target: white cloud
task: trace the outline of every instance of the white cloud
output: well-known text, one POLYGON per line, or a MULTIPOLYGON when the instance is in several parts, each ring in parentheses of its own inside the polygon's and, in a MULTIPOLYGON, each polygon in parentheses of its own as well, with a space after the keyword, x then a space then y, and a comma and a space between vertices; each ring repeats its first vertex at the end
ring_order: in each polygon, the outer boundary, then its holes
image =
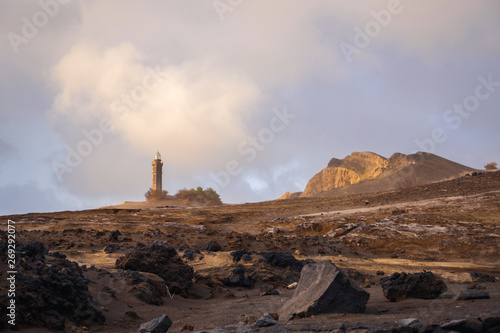
POLYGON ((196 165, 198 169, 214 166, 224 165, 225 161, 216 162, 221 151, 234 148, 246 135, 245 123, 257 109, 262 97, 258 87, 244 75, 210 61, 196 62, 186 62, 179 66, 162 66, 150 67, 143 63, 144 59, 132 44, 126 43, 100 51, 93 45, 82 43, 74 47, 55 67, 54 76, 60 85, 60 91, 55 101, 53 111, 54 115, 61 115, 75 123, 95 123, 96 119, 110 117, 116 132, 131 146, 145 153, 159 149, 178 164, 185 167, 196 165))
MULTIPOLYGON (((6 155, 8 169, 19 174, 1 178, 4 183, 23 184, 34 179, 42 190, 54 179, 47 175, 56 149, 64 160, 63 143, 73 148, 85 138, 81 131, 94 129, 102 117, 110 117, 116 131, 109 134, 59 186, 83 198, 108 196, 118 201, 140 199, 150 182, 150 159, 158 148, 166 159, 168 186, 198 186, 201 179, 207 179, 210 171, 224 170, 227 162, 233 159, 244 162, 236 151, 239 143, 267 124, 270 109, 285 106, 300 116, 250 163, 242 165, 243 170, 221 193, 226 201, 270 199, 281 195, 284 189, 297 188, 326 164, 332 156, 342 157, 354 150, 372 150, 388 155, 399 149, 406 153, 414 149, 413 139, 425 137, 438 124, 427 119, 441 119, 444 110, 469 92, 478 75, 492 74, 499 80, 497 61, 500 50, 499 29, 500 2, 493 0, 470 2, 447 0, 400 0, 403 10, 349 65, 343 57, 338 43, 352 41, 355 26, 362 27, 373 18, 371 12, 387 8, 389 0, 359 1, 302 0, 244 1, 220 21, 211 0, 185 1, 152 0, 147 3, 129 0, 75 1, 61 7, 59 12, 16 56, 5 37, 0 43, 0 57, 3 61, 1 91, 2 130, 10 135, 0 139, 17 151, 6 155), (14 156, 35 148, 38 162, 28 170, 17 168, 14 156), (149 67, 165 74, 161 86, 141 92, 149 67), (266 183, 266 188, 254 180, 254 193, 245 179, 253 174, 266 183), (135 92, 139 100, 129 107, 123 97, 135 92), (36 127, 52 130, 50 135, 42 133, 33 139, 36 127), (46 88, 48 75, 56 85, 46 88), (116 108, 127 111, 127 117, 121 117, 116 108)), ((461 137, 471 146, 477 156, 495 150, 497 117, 495 96, 457 132, 449 132, 450 138, 438 151, 454 152, 449 157, 465 164, 475 159, 462 160, 461 137)), ((40 9, 38 3, 20 5, 14 0, 0 3, 1 35, 20 31, 23 16, 29 17, 40 9)))

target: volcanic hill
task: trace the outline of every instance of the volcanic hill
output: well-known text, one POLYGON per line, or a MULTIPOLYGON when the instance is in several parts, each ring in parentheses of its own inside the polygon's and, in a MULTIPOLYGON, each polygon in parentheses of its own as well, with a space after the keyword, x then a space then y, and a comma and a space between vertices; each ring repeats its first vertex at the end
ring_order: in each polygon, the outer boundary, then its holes
POLYGON ((475 170, 465 166, 430 153, 420 152, 408 155, 400 153, 395 153, 389 158, 370 152, 354 152, 343 159, 332 158, 326 167, 309 180, 304 192, 286 193, 278 199, 287 199, 299 197, 324 196, 334 196, 376 192, 381 191, 388 191, 456 178, 475 170))

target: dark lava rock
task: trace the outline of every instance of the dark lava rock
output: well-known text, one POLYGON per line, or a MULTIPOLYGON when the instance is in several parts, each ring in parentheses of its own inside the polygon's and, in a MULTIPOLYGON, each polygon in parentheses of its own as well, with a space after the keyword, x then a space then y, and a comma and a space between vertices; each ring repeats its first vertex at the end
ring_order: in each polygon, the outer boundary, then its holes
POLYGON ((206 250, 211 252, 215 252, 222 251, 222 246, 217 242, 218 241, 212 240, 207 243, 207 245, 203 248, 206 250))
POLYGON ((301 276, 293 296, 279 311, 279 318, 287 320, 299 317, 309 317, 316 314, 323 313, 361 313, 365 311, 367 302, 370 296, 366 291, 359 287, 351 280, 337 267, 329 261, 322 261, 312 264, 308 264, 301 270, 301 276))
POLYGON ((486 288, 485 286, 477 284, 478 283, 472 283, 474 284, 469 284, 466 289, 469 290, 485 290, 486 288))
POLYGON ((141 300, 148 304, 157 305, 162 305, 163 301, 162 297, 160 293, 152 282, 142 274, 140 272, 129 270, 118 273, 122 277, 130 287, 128 291, 141 300))
POLYGON ((486 317, 481 317, 479 318, 482 323, 483 323, 483 327, 484 331, 489 332, 500 332, 500 316, 484 316, 486 317))
POLYGON ((141 333, 166 333, 171 326, 172 322, 168 316, 164 314, 160 317, 158 317, 148 322, 144 323, 141 324, 139 329, 141 333))
POLYGON ((194 254, 201 254, 201 252, 197 249, 185 249, 184 253, 182 257, 183 258, 191 261, 194 260, 194 254))
POLYGON ((120 249, 120 245, 118 244, 109 244, 104 248, 104 252, 109 253, 113 253, 118 250, 120 249))
POLYGON ((259 295, 262 296, 276 295, 280 295, 279 291, 277 290, 272 286, 267 285, 267 286, 260 287, 260 291, 259 295))
POLYGON ((434 299, 447 290, 446 283, 440 278, 436 276, 431 272, 427 272, 410 274, 404 273, 395 273, 388 277, 385 277, 380 280, 384 295, 388 299, 393 302, 407 298, 434 299))
POLYGON ((67 256, 64 254, 62 254, 58 252, 48 252, 48 255, 53 257, 62 259, 66 259, 67 256))
POLYGON ((248 262, 259 260, 254 266, 253 264, 252 281, 261 281, 267 284, 272 284, 276 286, 280 286, 285 287, 291 283, 299 280, 302 267, 306 264, 315 261, 309 260, 299 261, 293 255, 287 252, 266 251, 262 252, 242 250, 238 250, 230 253, 233 258, 233 262, 237 263, 241 261, 248 262), (258 257, 252 258, 253 254, 258 257))
POLYGON ((189 290, 193 285, 194 272, 192 268, 185 264, 183 260, 179 257, 175 248, 166 244, 162 244, 158 242, 154 242, 150 247, 136 249, 120 258, 116 262, 116 267, 126 270, 131 270, 154 273, 161 277, 165 282, 171 292, 186 297, 188 296, 189 290))
POLYGON ((125 312, 125 314, 126 315, 132 319, 136 320, 140 319, 140 318, 136 312, 134 311, 129 311, 125 312))
POLYGON ((44 247, 44 244, 40 242, 32 242, 34 243, 22 244, 18 244, 17 248, 21 255, 25 260, 36 261, 44 262, 45 260, 44 255, 49 253, 48 252, 44 247))
POLYGON ((470 272, 470 275, 474 283, 475 282, 496 282, 496 281, 495 277, 485 274, 474 272, 470 272))
POLYGON ((483 324, 478 319, 474 319, 470 318, 471 319, 462 319, 454 320, 441 324, 440 327, 441 328, 448 331, 478 333, 483 332, 483 324))
POLYGON ((241 258, 242 261, 246 263, 252 261, 252 258, 250 254, 244 254, 241 258))
POLYGON ((238 250, 230 252, 230 254, 233 258, 233 262, 237 263, 238 262, 242 259, 243 256, 247 256, 251 258, 251 253, 252 255, 253 251, 241 250, 238 250))
POLYGON ((469 289, 471 290, 465 290, 460 293, 457 298, 457 300, 465 300, 484 299, 489 299, 490 297, 489 293, 487 291, 483 290, 475 290, 469 289))
POLYGON ((192 261, 194 260, 194 251, 191 250, 191 249, 187 249, 189 250, 186 250, 182 257, 182 258, 187 260, 192 261))
POLYGON ((120 231, 118 230, 114 230, 116 231, 111 232, 109 239, 109 241, 119 241, 119 238, 118 237, 122 235, 120 231))
POLYGON ((417 318, 404 318, 406 319, 402 319, 396 320, 396 322, 397 324, 403 327, 411 326, 412 325, 417 324, 421 321, 417 318))
POLYGON ((267 327, 275 325, 277 322, 272 316, 271 314, 267 313, 264 315, 255 322, 254 326, 259 327, 267 327))
POLYGON ((248 274, 245 268, 241 266, 232 271, 232 272, 228 277, 222 280, 223 284, 228 287, 239 287, 252 288, 254 283, 252 276, 248 274))
POLYGON ((298 260, 290 253, 286 252, 264 251, 259 253, 264 257, 264 261, 268 264, 272 266, 279 267, 288 267, 293 270, 299 271, 300 272, 304 266, 304 262, 298 260))
MULTIPOLYGON (((19 255, 21 259, 18 264, 16 278, 16 324, 38 327, 42 326, 54 330, 63 330, 67 319, 71 320, 75 325, 79 325, 90 322, 104 322, 105 318, 100 311, 93 306, 92 299, 87 286, 88 278, 83 273, 78 264, 62 258, 54 257, 45 258, 46 251, 42 243, 37 242, 29 244, 18 243, 19 255)), ((4 294, 0 296, 0 303, 2 307, 7 299, 4 294)), ((0 328, 4 328, 2 323, 0 320, 0 328)))

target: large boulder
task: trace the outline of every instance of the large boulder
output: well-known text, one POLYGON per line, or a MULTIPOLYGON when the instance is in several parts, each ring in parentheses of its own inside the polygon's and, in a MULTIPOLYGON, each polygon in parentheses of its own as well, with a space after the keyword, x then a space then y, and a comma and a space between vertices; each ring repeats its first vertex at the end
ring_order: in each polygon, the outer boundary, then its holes
POLYGON ((189 290, 193 285, 194 272, 192 268, 184 263, 184 261, 179 257, 175 248, 163 243, 155 242, 147 248, 140 248, 133 251, 120 258, 116 262, 116 267, 126 270, 132 270, 153 273, 161 277, 165 282, 170 292, 186 297, 188 296, 189 290))
POLYGON ((385 297, 393 302, 407 298, 434 299, 436 298, 447 290, 446 283, 440 278, 430 272, 408 274, 403 272, 404 273, 395 273, 388 277, 381 278, 381 284, 383 291, 385 297))
POLYGON ((140 333, 166 333, 170 327, 171 327, 172 323, 171 319, 166 315, 165 314, 160 317, 155 318, 148 322, 144 323, 141 324, 139 329, 140 333))
MULTIPOLYGON (((100 310, 95 308, 87 284, 89 280, 77 263, 61 258, 45 256, 46 250, 43 244, 39 242, 25 244, 18 242, 16 255, 18 259, 17 271, 15 275, 16 289, 16 324, 31 327, 38 327, 42 326, 52 330, 64 330, 67 320, 77 325, 87 324, 91 322, 104 322, 105 318, 100 310)), ((8 300, 5 288, 0 294, 0 304, 4 309, 8 300)), ((0 330, 7 328, 4 321, 0 319, 0 330)))
POLYGON ((490 297, 489 292, 488 292, 484 290, 464 290, 458 295, 456 299, 459 300, 466 300, 485 299, 490 299, 490 297))
POLYGON ((321 261, 317 263, 305 265, 301 272, 301 276, 296 289, 292 298, 280 308, 279 315, 280 319, 288 320, 299 317, 307 317, 321 313, 361 313, 365 311, 367 302, 371 295, 358 286, 350 279, 337 267, 329 261, 321 261))
POLYGON ((255 322, 254 326, 259 327, 267 327, 275 325, 277 322, 270 313, 266 313, 259 319, 255 322))
POLYGON ((255 282, 259 281, 274 285, 275 287, 280 286, 285 287, 291 283, 298 281, 303 266, 313 260, 298 260, 290 252, 265 251, 261 252, 257 251, 238 250, 229 253, 233 258, 233 262, 236 263, 243 261, 244 263, 253 262, 252 268, 248 272, 252 277, 255 282))
POLYGON ((298 272, 300 272, 304 266, 304 262, 296 259, 291 253, 285 252, 268 251, 264 251, 259 254, 262 255, 266 263, 274 267, 278 267, 287 268, 287 267, 298 272))
POLYGON ((156 275, 149 273, 142 273, 135 271, 128 270, 119 272, 118 275, 130 286, 128 292, 132 294, 141 300, 148 304, 157 305, 162 305, 163 303, 162 295, 153 282, 143 274, 150 274, 156 277, 156 275))

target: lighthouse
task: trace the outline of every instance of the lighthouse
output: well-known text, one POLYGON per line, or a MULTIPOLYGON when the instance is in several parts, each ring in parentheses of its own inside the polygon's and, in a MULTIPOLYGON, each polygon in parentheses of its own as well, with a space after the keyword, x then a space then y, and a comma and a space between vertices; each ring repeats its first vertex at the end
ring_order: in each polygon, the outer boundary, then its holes
POLYGON ((162 162, 160 153, 157 150, 157 152, 152 163, 153 170, 152 171, 152 185, 151 189, 154 191, 158 190, 162 192, 162 170, 163 162, 162 162))

